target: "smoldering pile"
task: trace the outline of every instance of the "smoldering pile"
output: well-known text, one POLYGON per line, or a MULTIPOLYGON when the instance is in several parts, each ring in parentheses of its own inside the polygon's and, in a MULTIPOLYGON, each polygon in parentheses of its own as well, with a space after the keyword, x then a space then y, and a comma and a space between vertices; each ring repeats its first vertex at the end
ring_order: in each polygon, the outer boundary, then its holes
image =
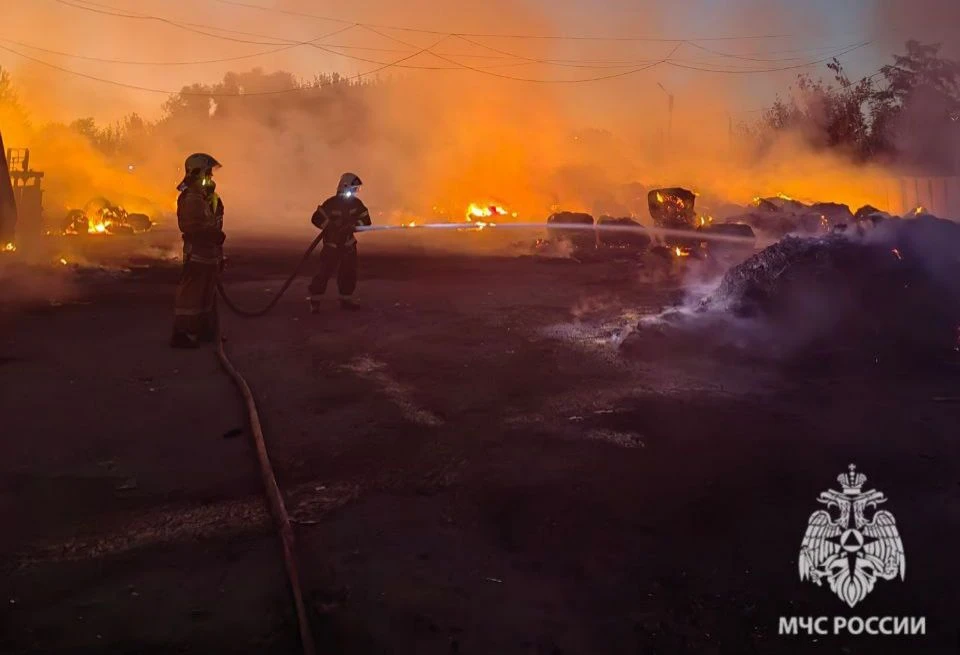
POLYGON ((960 224, 930 216, 907 219, 890 219, 820 236, 787 236, 729 270, 712 293, 641 328, 634 339, 666 330, 695 337, 700 347, 719 345, 761 356, 771 355, 780 358, 808 358, 814 355, 849 356, 859 361, 884 362, 955 359, 960 353, 960 224))
MULTIPOLYGON (((822 234, 837 230, 844 230, 853 225, 874 224, 893 217, 889 214, 870 205, 866 205, 854 211, 847 205, 831 202, 818 202, 807 204, 782 194, 777 196, 762 198, 757 196, 751 205, 727 218, 725 222, 749 225, 759 233, 770 238, 780 238, 789 234, 822 234)), ((913 215, 920 215, 923 209, 919 207, 913 215)))

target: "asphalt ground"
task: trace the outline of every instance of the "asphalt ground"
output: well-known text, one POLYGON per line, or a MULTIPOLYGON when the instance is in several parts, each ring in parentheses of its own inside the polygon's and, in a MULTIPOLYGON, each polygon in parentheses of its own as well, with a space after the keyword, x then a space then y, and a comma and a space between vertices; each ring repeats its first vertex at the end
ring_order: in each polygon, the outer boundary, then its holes
MULTIPOLYGON (((955 653, 958 647, 958 426, 960 394, 954 372, 840 365, 788 366, 633 328, 682 297, 688 262, 668 264, 648 256, 589 261, 372 248, 361 244, 360 312, 340 312, 332 299, 320 314, 310 314, 304 299, 308 277, 300 277, 272 314, 255 321, 223 316, 228 352, 257 395, 271 457, 297 527, 298 549, 312 622, 321 653, 955 653), (799 581, 796 561, 809 516, 851 461, 887 496, 905 547, 906 579, 882 581, 855 609, 847 608, 827 587, 799 581), (779 635, 779 618, 796 616, 925 617, 924 636, 779 635)), ((167 347, 177 263, 155 248, 138 258, 101 257, 107 268, 83 267, 3 268, 11 292, 0 311, 0 558, 0 651, 15 653, 295 653, 298 647, 295 617, 238 396, 210 348, 178 352, 167 347)), ((232 241, 226 283, 236 301, 252 308, 267 301, 301 253, 301 242, 232 241)))

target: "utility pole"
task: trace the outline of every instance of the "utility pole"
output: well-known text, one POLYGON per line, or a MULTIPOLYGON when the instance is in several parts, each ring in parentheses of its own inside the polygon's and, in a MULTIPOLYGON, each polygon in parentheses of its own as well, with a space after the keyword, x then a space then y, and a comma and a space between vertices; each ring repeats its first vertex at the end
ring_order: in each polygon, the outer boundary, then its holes
POLYGON ((672 122, 674 106, 674 95, 666 90, 662 83, 658 82, 659 88, 667 95, 668 101, 668 111, 667 134, 667 141, 670 142, 672 135, 672 122))
POLYGON ((728 125, 728 147, 731 155, 733 151, 734 141, 734 134, 733 119, 731 113, 727 111, 728 125))

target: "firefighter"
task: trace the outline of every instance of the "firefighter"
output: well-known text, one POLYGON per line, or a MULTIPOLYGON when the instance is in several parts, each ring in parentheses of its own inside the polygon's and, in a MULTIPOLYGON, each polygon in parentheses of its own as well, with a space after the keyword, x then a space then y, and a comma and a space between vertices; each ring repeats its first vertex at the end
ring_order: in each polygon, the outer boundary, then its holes
POLYGON ((216 191, 213 171, 221 167, 220 163, 209 154, 197 153, 189 156, 185 162, 185 176, 177 188, 180 192, 177 205, 178 224, 184 243, 183 269, 175 298, 175 315, 171 346, 178 348, 195 348, 202 342, 214 341, 217 333, 216 290, 218 278, 223 266, 223 244, 226 238, 223 229, 223 203, 216 191))
POLYGON ((362 183, 358 175, 346 173, 341 176, 336 193, 317 208, 311 220, 322 231, 323 245, 320 255, 320 269, 309 285, 311 310, 315 313, 319 311, 321 298, 331 277, 336 274, 341 309, 358 309, 353 296, 357 283, 358 264, 357 243, 354 233, 357 226, 368 226, 372 224, 368 210, 357 196, 362 183))

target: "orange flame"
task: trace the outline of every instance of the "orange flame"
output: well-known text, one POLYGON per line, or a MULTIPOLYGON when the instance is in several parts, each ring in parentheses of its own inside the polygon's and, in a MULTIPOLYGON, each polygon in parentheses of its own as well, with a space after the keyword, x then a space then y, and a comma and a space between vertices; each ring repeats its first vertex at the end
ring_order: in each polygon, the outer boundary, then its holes
MULTIPOLYGON (((468 207, 466 213, 466 221, 471 222, 476 218, 486 218, 498 216, 506 216, 510 214, 503 208, 497 205, 482 206, 472 202, 468 207)), ((511 215, 517 217, 516 212, 511 215)))

